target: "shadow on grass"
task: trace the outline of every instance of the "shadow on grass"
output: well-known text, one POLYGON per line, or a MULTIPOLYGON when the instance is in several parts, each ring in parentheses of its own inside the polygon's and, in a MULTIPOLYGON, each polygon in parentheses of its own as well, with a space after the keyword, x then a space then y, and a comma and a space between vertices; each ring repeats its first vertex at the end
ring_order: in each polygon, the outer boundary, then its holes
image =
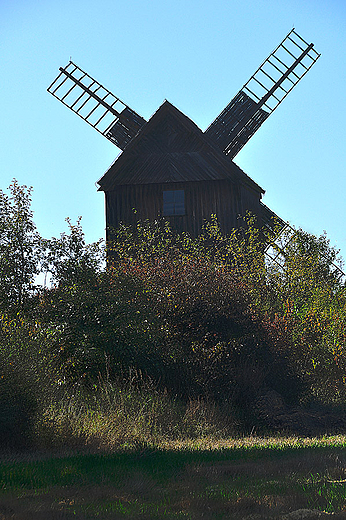
POLYGON ((334 513, 333 519, 346 518, 345 506, 346 488, 346 445, 339 444, 307 446, 259 445, 252 445, 214 450, 181 449, 177 450, 142 449, 108 454, 82 454, 27 461, 7 461, 0 464, 0 519, 54 518, 101 519, 116 518, 177 519, 268 518, 280 518, 292 511, 305 508, 334 513))

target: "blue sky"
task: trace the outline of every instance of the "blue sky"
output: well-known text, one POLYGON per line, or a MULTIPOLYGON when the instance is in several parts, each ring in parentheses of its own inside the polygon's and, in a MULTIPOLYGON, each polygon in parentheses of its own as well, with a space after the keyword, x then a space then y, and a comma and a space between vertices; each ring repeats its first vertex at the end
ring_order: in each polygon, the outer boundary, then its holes
POLYGON ((295 226, 317 235, 326 230, 332 244, 340 249, 346 259, 346 175, 345 118, 346 114, 345 77, 346 27, 346 3, 342 0, 228 0, 191 0, 168 2, 164 0, 100 0, 96 2, 88 0, 0 0, 0 118, 0 189, 6 189, 14 176, 22 184, 32 185, 34 218, 40 233, 45 237, 57 236, 66 229, 65 217, 69 217, 74 221, 81 215, 87 241, 93 241, 104 236, 105 221, 103 193, 97 191, 95 184, 119 153, 118 149, 45 91, 57 74, 59 66, 65 66, 70 58, 147 120, 166 98, 185 113, 203 130, 208 126, 293 26, 322 56, 308 73, 235 158, 235 162, 267 191, 262 201, 280 216, 295 226))

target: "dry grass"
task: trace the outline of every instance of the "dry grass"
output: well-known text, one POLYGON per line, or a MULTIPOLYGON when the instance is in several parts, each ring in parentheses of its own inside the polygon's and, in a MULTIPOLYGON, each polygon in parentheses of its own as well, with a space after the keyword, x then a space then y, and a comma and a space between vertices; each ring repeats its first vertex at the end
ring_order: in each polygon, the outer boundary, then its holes
POLYGON ((95 393, 81 396, 77 393, 52 402, 44 407, 41 414, 37 415, 36 430, 36 445, 41 448, 50 449, 54 446, 74 449, 86 446, 90 449, 113 451, 118 449, 151 446, 159 447, 181 442, 210 438, 215 441, 235 435, 237 424, 229 410, 223 410, 214 403, 199 399, 192 399, 185 403, 169 396, 167 392, 157 390, 153 384, 147 382, 140 388, 133 388, 131 384, 112 385, 103 382, 95 393))

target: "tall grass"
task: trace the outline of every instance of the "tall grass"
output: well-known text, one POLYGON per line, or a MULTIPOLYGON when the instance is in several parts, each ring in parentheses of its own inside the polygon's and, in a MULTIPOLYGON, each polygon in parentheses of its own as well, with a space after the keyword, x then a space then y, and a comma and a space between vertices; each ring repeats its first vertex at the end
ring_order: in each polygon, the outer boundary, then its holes
POLYGON ((221 439, 235 434, 237 427, 235 415, 230 414, 230 410, 199 398, 183 401, 161 390, 150 380, 141 378, 137 373, 130 373, 128 377, 116 381, 102 380, 90 391, 82 390, 77 387, 62 394, 60 399, 55 399, 41 407, 36 419, 35 431, 37 447, 46 448, 58 447, 71 448, 106 449, 107 451, 122 448, 133 448, 163 445, 174 441, 191 440, 205 438, 221 439))

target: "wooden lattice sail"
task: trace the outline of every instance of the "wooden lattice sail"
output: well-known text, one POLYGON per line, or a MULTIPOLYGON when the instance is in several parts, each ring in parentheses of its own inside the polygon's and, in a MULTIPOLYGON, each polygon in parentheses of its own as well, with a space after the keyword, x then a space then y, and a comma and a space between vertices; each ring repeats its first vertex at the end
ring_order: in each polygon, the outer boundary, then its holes
POLYGON ((47 89, 50 93, 118 147, 123 150, 129 142, 146 122, 146 121, 123 102, 71 61, 65 68, 59 67, 60 73, 57 77, 47 89))
MULTIPOLYGON (((301 254, 298 247, 301 230, 294 229, 290 224, 279 219, 276 236, 269 229, 269 235, 271 238, 266 245, 265 252, 266 261, 268 265, 274 265, 282 271, 286 271, 286 257, 290 249, 298 254, 301 254)), ((346 283, 346 274, 338 263, 327 257, 321 250, 319 253, 321 261, 324 261, 330 274, 336 280, 342 283, 346 283)))
POLYGON ((261 65, 233 99, 207 129, 204 133, 215 141, 225 154, 233 158, 247 142, 267 118, 278 106, 318 59, 320 55, 313 49, 313 43, 309 44, 292 29, 284 39, 261 65))

